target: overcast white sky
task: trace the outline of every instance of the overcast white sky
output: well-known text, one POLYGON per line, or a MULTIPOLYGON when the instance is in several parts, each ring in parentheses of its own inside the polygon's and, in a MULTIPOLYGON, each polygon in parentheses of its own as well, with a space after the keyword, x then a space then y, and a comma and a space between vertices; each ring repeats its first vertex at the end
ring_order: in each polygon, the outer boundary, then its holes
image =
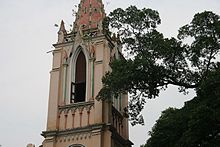
MULTIPOLYGON (((41 131, 45 130, 47 113, 48 92, 49 82, 49 73, 51 66, 52 55, 45 52, 53 49, 51 45, 56 42, 58 28, 54 27, 55 23, 59 24, 62 18, 68 27, 73 22, 72 11, 74 5, 79 3, 79 0, 0 0, 0 88, 0 144, 4 147, 24 147, 29 143, 33 143, 39 146, 44 139, 40 136, 41 131)), ((210 10, 220 15, 220 0, 119 0, 103 0, 105 7, 107 13, 115 8, 122 7, 124 8, 130 5, 136 5, 141 8, 148 7, 159 11, 162 21, 159 30, 164 33, 166 37, 175 36, 179 27, 189 23, 195 13, 206 10, 210 10)), ((139 147, 140 144, 144 144, 146 140, 148 132, 155 121, 159 116, 161 111, 170 106, 182 107, 184 101, 192 97, 193 94, 185 96, 177 93, 175 88, 173 87, 162 93, 160 97, 155 100, 148 100, 144 113, 145 121, 145 126, 138 126, 130 128, 130 139, 135 143, 134 147, 139 147)))

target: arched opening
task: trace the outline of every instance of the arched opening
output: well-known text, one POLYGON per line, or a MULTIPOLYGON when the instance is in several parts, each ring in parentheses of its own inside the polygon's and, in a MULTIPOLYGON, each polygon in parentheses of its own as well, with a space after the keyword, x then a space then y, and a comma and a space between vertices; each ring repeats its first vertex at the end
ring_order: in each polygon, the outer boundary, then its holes
POLYGON ((72 90, 71 90, 72 92, 71 103, 75 102, 73 103, 81 102, 85 101, 86 91, 86 59, 84 54, 81 50, 77 58, 75 66, 75 82, 72 82, 72 90))

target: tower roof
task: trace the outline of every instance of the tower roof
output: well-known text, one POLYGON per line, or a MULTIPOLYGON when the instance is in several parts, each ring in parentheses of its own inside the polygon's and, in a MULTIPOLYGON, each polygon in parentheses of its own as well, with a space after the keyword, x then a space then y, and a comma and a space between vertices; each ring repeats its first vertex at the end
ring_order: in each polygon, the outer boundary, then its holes
POLYGON ((97 28, 98 26, 101 22, 105 16, 104 7, 102 0, 81 0, 79 6, 78 12, 76 17, 75 26, 75 27, 79 28, 80 26, 82 30, 97 28))

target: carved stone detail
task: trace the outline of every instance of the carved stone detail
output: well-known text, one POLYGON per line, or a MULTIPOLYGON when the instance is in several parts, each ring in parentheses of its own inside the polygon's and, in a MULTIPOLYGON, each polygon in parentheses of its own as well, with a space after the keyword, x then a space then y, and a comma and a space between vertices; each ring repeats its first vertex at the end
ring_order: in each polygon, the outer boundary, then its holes
POLYGON ((93 106, 94 108, 94 102, 92 101, 89 102, 85 102, 75 103, 69 105, 61 106, 59 108, 59 113, 61 114, 63 111, 68 113, 71 109, 71 111, 72 113, 77 111, 77 108, 80 112, 81 110, 82 112, 85 107, 87 111, 89 109, 90 111, 93 106))

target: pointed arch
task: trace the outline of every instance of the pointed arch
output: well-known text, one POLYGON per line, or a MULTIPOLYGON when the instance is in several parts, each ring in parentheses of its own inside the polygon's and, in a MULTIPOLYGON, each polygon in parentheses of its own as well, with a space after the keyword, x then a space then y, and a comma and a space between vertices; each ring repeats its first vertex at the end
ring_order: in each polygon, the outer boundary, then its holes
POLYGON ((74 92, 75 90, 74 96, 74 100, 75 104, 77 102, 81 102, 85 101, 86 91, 86 61, 84 53, 81 50, 77 58, 76 62, 75 71, 76 71, 75 74, 75 78, 74 89, 75 87, 74 92))
POLYGON ((88 55, 89 55, 87 50, 82 48, 80 45, 73 53, 71 65, 71 78, 70 95, 70 103, 73 103, 82 102, 86 101, 88 84, 88 62, 89 58, 88 55))

